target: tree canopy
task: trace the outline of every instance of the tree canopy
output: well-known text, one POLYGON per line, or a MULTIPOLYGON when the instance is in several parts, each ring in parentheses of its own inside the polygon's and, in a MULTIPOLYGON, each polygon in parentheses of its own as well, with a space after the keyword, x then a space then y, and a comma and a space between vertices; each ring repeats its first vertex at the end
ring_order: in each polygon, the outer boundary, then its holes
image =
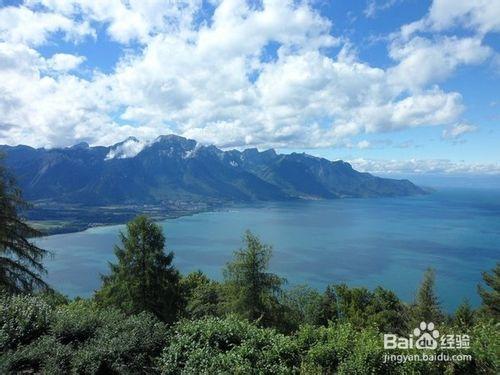
POLYGON ((483 301, 483 308, 486 313, 494 318, 499 319, 500 317, 500 262, 498 262, 494 268, 491 273, 483 272, 483 279, 487 287, 479 285, 478 287, 478 291, 483 301))
POLYGON ((171 322, 176 318, 181 303, 179 281, 179 273, 172 265, 174 253, 164 253, 165 239, 161 227, 145 216, 139 216, 127 224, 126 233, 120 233, 121 246, 115 246, 115 254, 118 260, 116 264, 110 263, 111 273, 102 277, 103 283, 102 288, 96 292, 96 300, 103 305, 111 305, 116 306, 129 313, 138 313, 144 311, 150 311, 164 321, 171 322))
POLYGON ((14 179, 3 165, 3 158, 0 154, 0 290, 10 293, 30 292, 36 290, 49 288, 42 278, 45 271, 42 260, 49 253, 34 244, 31 238, 41 234, 26 222, 21 215, 22 211, 29 207, 28 203, 23 199, 14 179))
POLYGON ((258 319, 269 323, 272 318, 272 311, 277 302, 277 297, 281 291, 281 287, 284 280, 276 275, 268 272, 269 263, 272 253, 272 247, 263 243, 253 234, 248 230, 244 236, 244 242, 246 247, 235 252, 233 261, 228 263, 224 271, 224 276, 229 292, 229 303, 232 309, 247 319, 254 321, 258 319))
POLYGON ((413 312, 413 326, 421 321, 438 323, 444 321, 444 315, 441 309, 438 297, 435 288, 435 272, 432 268, 428 268, 424 275, 422 282, 416 296, 415 302, 412 310, 413 312))

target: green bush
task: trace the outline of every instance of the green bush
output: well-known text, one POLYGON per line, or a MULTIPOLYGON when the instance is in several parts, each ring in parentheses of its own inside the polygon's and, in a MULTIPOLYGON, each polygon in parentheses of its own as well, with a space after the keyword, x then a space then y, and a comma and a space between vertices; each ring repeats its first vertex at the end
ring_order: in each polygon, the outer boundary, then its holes
POLYGON ((477 322, 475 326, 473 326, 470 332, 471 342, 471 353, 476 373, 485 374, 496 374, 500 373, 500 323, 492 319, 485 319, 477 322))
POLYGON ((77 344, 88 340, 93 337, 98 330, 108 321, 121 318, 120 313, 113 309, 101 310, 95 304, 90 301, 84 300, 80 300, 58 307, 55 311, 53 320, 50 329, 50 333, 60 342, 64 344, 77 344))
POLYGON ((301 367, 303 373, 336 374, 385 374, 392 370, 392 365, 383 363, 384 350, 381 336, 374 328, 368 328, 362 331, 358 331, 349 323, 333 324, 327 327, 303 326, 297 334, 297 341, 302 353, 302 362, 301 367))
POLYGON ((224 319, 211 317, 195 321, 182 321, 171 328, 168 340, 168 344, 163 351, 160 361, 162 373, 167 374, 192 374, 223 373, 246 374, 258 373, 279 374, 298 373, 299 357, 298 348, 292 339, 279 333, 272 329, 260 328, 246 321, 240 320, 232 315, 224 319))
POLYGON ((21 347, 16 350, 9 351, 3 354, 0 358, 0 373, 19 373, 23 372, 30 373, 57 374, 62 374, 69 373, 71 368, 70 364, 73 353, 72 347, 60 343, 52 336, 45 335, 26 345, 21 347))
POLYGON ((128 317, 122 316, 117 316, 113 313, 106 322, 97 332, 95 336, 89 340, 76 352, 73 362, 73 369, 78 373, 92 374, 104 371, 111 372, 116 372, 124 374, 151 373, 156 372, 154 360, 158 357, 166 342, 167 327, 157 320, 152 314, 142 313, 128 317))
POLYGON ((52 308, 40 298, 27 295, 18 295, 12 296, 0 295, 0 351, 4 351, 8 349, 12 349, 22 344, 26 344, 30 342, 43 334, 47 331, 52 315, 52 308))
POLYGON ((2 301, 2 341, 10 345, 3 345, 0 357, 0 373, 37 372, 48 374, 74 373, 83 374, 111 373, 132 374, 157 372, 155 363, 166 343, 167 327, 151 314, 145 313, 129 316, 115 309, 100 309, 91 301, 80 300, 59 306, 53 311, 37 297, 25 296, 5 298, 2 301))

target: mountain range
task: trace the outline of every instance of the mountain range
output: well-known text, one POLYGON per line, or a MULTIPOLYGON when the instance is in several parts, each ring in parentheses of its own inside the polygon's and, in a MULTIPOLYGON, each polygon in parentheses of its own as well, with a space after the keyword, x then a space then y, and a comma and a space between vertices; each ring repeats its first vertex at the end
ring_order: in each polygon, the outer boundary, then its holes
POLYGON ((328 199, 348 197, 377 197, 422 194, 424 190, 408 181, 382 178, 354 170, 349 163, 342 161, 331 161, 303 153, 279 154, 272 149, 261 152, 254 148, 242 151, 234 150, 224 151, 214 146, 200 144, 193 140, 174 135, 166 135, 146 144, 132 137, 109 147, 91 147, 85 142, 71 147, 47 149, 24 146, 0 146, 0 151, 6 155, 6 164, 13 172, 27 200, 36 201, 49 201, 90 206, 143 204, 158 205, 176 202, 243 202, 300 199, 328 199))

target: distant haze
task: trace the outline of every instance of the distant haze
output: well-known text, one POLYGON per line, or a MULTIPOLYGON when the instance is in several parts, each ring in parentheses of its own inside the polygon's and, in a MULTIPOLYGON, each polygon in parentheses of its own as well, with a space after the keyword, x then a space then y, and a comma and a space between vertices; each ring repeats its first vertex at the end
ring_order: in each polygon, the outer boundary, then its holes
POLYGON ((408 179, 419 186, 423 186, 441 188, 451 187, 462 188, 475 188, 500 189, 500 175, 494 175, 490 176, 486 175, 454 175, 432 174, 394 174, 374 173, 381 177, 401 179, 408 179))

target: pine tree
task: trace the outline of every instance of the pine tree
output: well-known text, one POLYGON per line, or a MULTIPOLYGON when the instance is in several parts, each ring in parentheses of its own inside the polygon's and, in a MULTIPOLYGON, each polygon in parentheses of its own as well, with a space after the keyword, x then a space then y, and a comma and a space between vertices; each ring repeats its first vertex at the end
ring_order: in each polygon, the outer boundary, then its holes
POLYGON ((224 276, 228 290, 228 298, 231 310, 250 320, 259 320, 267 324, 273 320, 272 312, 277 306, 277 296, 281 291, 281 286, 284 280, 274 274, 267 272, 272 250, 270 246, 261 243, 259 239, 248 230, 244 236, 245 248, 235 252, 233 261, 228 263, 224 272, 224 276))
POLYGON ((322 296, 318 307, 317 314, 315 318, 315 324, 327 326, 329 321, 335 321, 338 319, 337 302, 337 295, 336 297, 334 286, 328 285, 325 291, 322 296))
POLYGON ((496 319, 500 319, 500 262, 498 262, 493 270, 491 274, 483 271, 483 279, 486 284, 489 288, 485 288, 478 284, 478 292, 482 299, 482 306, 485 313, 490 316, 496 319))
POLYGON ((441 310, 439 300, 435 291, 435 271, 429 267, 424 274, 423 280, 417 293, 416 299, 412 309, 413 320, 413 324, 417 324, 421 321, 438 323, 444 321, 444 315, 441 310))
POLYGON ((182 302, 179 283, 179 273, 171 264, 174 256, 172 252, 164 254, 165 239, 161 228, 150 219, 144 216, 139 216, 127 224, 127 233, 120 233, 122 246, 115 246, 115 254, 118 260, 116 264, 110 263, 111 274, 103 277, 103 286, 96 294, 96 300, 103 305, 114 305, 129 313, 138 313, 144 311, 150 311, 165 322, 172 322, 176 317, 182 302))
POLYGON ((30 239, 41 234, 31 226, 21 217, 21 212, 29 207, 28 203, 23 199, 14 179, 1 164, 3 158, 0 155, 0 291, 5 291, 9 293, 24 293, 42 289, 48 289, 47 284, 42 280, 42 275, 46 273, 42 263, 43 259, 49 252, 36 246, 30 239))
POLYGON ((471 328, 474 324, 475 319, 474 312, 468 300, 469 299, 465 299, 462 304, 458 306, 454 316, 454 324, 459 327, 466 329, 471 328))

